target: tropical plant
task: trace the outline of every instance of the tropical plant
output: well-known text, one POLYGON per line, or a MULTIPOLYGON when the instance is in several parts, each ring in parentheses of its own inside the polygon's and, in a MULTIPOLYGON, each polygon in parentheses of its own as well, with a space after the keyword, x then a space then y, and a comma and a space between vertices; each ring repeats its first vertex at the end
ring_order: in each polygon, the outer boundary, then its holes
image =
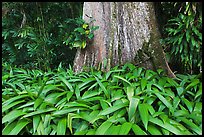
MULTIPOLYGON (((165 26, 165 32, 167 35, 163 42, 167 46, 166 48, 167 56, 169 56, 169 62, 174 66, 178 65, 177 69, 180 73, 184 72, 193 74, 194 73, 200 73, 202 70, 202 32, 201 34, 202 28, 202 15, 201 11, 202 8, 199 2, 187 2, 185 3, 180 4, 179 14, 175 17, 171 18, 165 26)), ((176 6, 179 3, 175 3, 176 6)))
POLYGON ((77 26, 72 33, 67 35, 69 35, 67 39, 66 36, 64 41, 63 44, 70 45, 70 47, 71 49, 75 47, 76 48, 80 48, 84 49, 86 47, 87 43, 88 42, 94 37, 94 33, 93 33, 97 28, 98 30, 99 26, 92 26, 91 28, 89 27, 90 23, 94 21, 94 20, 89 21, 91 22, 86 23, 83 19, 79 18, 75 18, 77 19, 71 19, 67 20, 67 23, 71 23, 69 22, 76 24, 77 26))
POLYGON ((65 70, 60 65, 57 70, 44 72, 39 70, 27 70, 19 68, 13 68, 3 63, 2 88, 2 135, 13 134, 50 135, 68 135, 72 134, 77 135, 121 135, 132 134, 141 135, 145 134, 158 135, 162 134, 167 135, 171 135, 202 134, 202 82, 201 75, 177 75, 176 80, 166 77, 163 70, 154 71, 136 67, 132 64, 128 63, 123 66, 116 66, 106 73, 93 68, 88 72, 74 73, 71 67, 65 70))

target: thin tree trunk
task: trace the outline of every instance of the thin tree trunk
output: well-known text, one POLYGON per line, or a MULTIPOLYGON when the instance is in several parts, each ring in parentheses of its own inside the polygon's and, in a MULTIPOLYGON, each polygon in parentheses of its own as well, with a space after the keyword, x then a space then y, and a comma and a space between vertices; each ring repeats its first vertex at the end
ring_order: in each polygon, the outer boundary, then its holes
POLYGON ((85 21, 89 22, 91 16, 94 20, 97 20, 90 25, 101 27, 94 32, 94 38, 88 45, 85 49, 78 49, 75 58, 74 65, 74 69, 77 73, 82 70, 84 66, 93 67, 93 66, 97 67, 101 64, 101 69, 108 71, 112 67, 116 65, 122 65, 126 63, 126 62, 130 62, 136 65, 145 67, 145 68, 154 70, 160 68, 166 70, 169 76, 174 77, 174 75, 171 71, 165 59, 164 53, 162 48, 159 42, 160 36, 156 20, 155 15, 154 7, 152 2, 85 2, 83 10, 83 17, 85 21))

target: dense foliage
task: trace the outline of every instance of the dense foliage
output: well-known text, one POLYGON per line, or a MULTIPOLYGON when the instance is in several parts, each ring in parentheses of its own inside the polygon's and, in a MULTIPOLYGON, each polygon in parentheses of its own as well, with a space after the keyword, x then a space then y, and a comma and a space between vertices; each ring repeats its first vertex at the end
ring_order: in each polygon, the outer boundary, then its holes
MULTIPOLYGON (((163 2, 162 4, 163 10, 162 10, 164 14, 162 15, 166 17, 166 22, 162 22, 163 24, 164 29, 162 33, 165 34, 163 38, 163 42, 167 56, 172 67, 174 69, 180 73, 186 73, 197 74, 201 72, 202 70, 202 4, 198 2, 185 2, 187 3, 181 2, 182 3, 176 2, 163 2), (167 6, 168 7, 173 9, 175 10, 168 10, 167 6)), ((159 19, 162 20, 164 19, 159 19)))
POLYGON ((102 135, 107 134, 131 134, 141 135, 146 134, 157 135, 162 134, 169 135, 202 134, 202 82, 201 75, 185 75, 177 74, 177 79, 172 79, 165 76, 161 69, 156 72, 137 67, 128 63, 123 66, 116 66, 106 73, 93 69, 89 72, 82 72, 78 74, 74 73, 71 67, 67 70, 59 66, 55 71, 28 70, 17 68, 12 68, 5 64, 3 65, 2 86, 2 122, 3 134, 9 134, 56 135, 71 135, 69 134, 79 135, 98 134, 102 135))
POLYGON ((56 68, 61 61, 66 67, 69 64, 73 64, 73 60, 75 55, 76 50, 72 48, 72 50, 63 43, 74 30, 78 25, 76 22, 69 22, 70 19, 78 18, 82 16, 82 3, 70 2, 65 2, 61 3, 57 2, 31 2, 27 3, 5 2, 3 4, 3 10, 6 11, 2 18, 2 37, 3 41, 2 48, 3 61, 9 62, 9 64, 21 66, 25 68, 38 68, 43 70, 47 70, 49 68, 56 68))
POLYGON ((168 61, 173 71, 177 71, 175 79, 167 77, 163 70, 152 71, 141 68, 129 63, 122 66, 117 66, 106 72, 100 71, 101 64, 98 68, 88 68, 83 70, 89 70, 77 74, 73 72, 72 66, 76 50, 75 48, 85 48, 93 37, 93 32, 101 26, 97 26, 89 27, 89 23, 95 20, 90 18, 90 22, 85 22, 82 18, 82 8, 83 2, 18 2, 3 2, 2 9, 2 86, 2 135, 97 135, 184 135, 189 134, 198 135, 202 135, 202 57, 202 4, 198 2, 161 2, 155 3, 157 12, 157 17, 163 40, 161 41, 164 46, 168 61))

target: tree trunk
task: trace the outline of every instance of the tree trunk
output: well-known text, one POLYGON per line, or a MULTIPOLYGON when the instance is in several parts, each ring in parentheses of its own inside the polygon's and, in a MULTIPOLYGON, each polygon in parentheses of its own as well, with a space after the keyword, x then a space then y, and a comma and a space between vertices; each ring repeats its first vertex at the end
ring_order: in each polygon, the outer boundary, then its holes
POLYGON ((99 26, 100 28, 94 32, 94 36, 93 40, 89 43, 85 49, 78 49, 75 57, 74 64, 74 69, 77 73, 82 70, 84 66, 93 67, 93 66, 98 67, 100 66, 102 70, 108 71, 111 67, 117 65, 122 65, 128 62, 130 62, 136 65, 144 67, 147 69, 155 70, 160 68, 166 70, 170 77, 175 77, 175 76, 170 69, 166 61, 163 49, 159 42, 160 36, 156 19, 155 15, 154 6, 152 2, 84 2, 83 13, 83 19, 88 22, 89 22, 91 16, 96 21, 89 25, 95 26, 99 26))

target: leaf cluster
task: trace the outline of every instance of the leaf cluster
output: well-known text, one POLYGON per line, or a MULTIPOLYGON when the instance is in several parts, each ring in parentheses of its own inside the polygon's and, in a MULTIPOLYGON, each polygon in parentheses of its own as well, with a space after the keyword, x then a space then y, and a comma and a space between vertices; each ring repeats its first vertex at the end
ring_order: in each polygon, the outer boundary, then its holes
POLYGON ((94 37, 94 33, 93 32, 98 29, 99 29, 99 26, 94 26, 90 27, 90 23, 94 21, 93 20, 89 23, 86 23, 83 19, 79 18, 75 18, 77 19, 71 19, 67 20, 67 23, 73 23, 78 27, 74 28, 74 30, 69 34, 68 35, 68 39, 66 36, 64 41, 63 43, 67 45, 72 49, 73 48, 79 48, 84 49, 86 46, 88 41, 89 41, 94 37))
MULTIPOLYGON (((164 31, 167 36, 163 41, 166 46, 167 44, 167 53, 170 57, 169 61, 173 63, 174 64, 176 64, 172 62, 176 62, 181 65, 179 66, 180 70, 183 70, 183 72, 188 73, 194 74, 199 72, 198 69, 201 70, 202 68, 202 15, 200 7, 200 3, 196 2, 188 2, 180 4, 180 5, 179 13, 174 17, 168 20, 167 24, 164 27, 164 31)), ((175 3, 175 5, 179 5, 178 3, 175 3)))
POLYGON ((3 63, 4 72, 2 76, 2 134, 6 135, 9 134, 53 135, 125 135, 129 134, 144 135, 142 134, 158 135, 162 134, 167 135, 171 135, 202 134, 202 81, 199 75, 177 75, 176 79, 166 77, 163 70, 154 71, 136 67, 132 64, 128 63, 122 66, 117 66, 113 68, 108 72, 104 73, 93 68, 88 72, 74 73, 71 67, 65 70, 60 65, 57 70, 44 72, 40 70, 26 70, 18 68, 13 68, 3 63))

